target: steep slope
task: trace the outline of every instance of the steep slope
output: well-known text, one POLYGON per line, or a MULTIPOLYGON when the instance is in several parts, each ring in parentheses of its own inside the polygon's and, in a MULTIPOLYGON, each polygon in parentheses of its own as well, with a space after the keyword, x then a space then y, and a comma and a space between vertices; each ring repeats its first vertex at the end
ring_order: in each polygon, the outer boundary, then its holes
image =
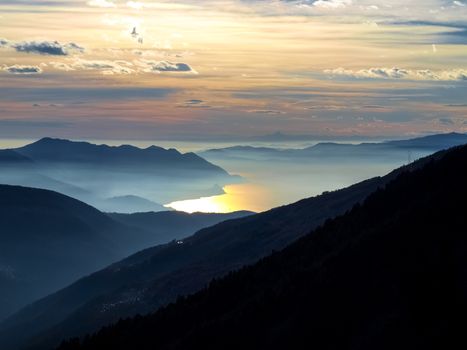
POLYGON ((240 217, 249 213, 215 214, 195 215, 173 212, 169 214, 141 213, 134 215, 115 214, 107 215, 79 201, 55 192, 16 186, 0 185, 0 320, 32 301, 63 287, 81 277, 147 247, 168 242, 188 235, 202 228, 222 221, 230 217, 240 217))
MULTIPOLYGON (((320 196, 307 199, 263 213, 229 221, 201 230, 191 237, 165 245, 145 250, 77 282, 53 295, 33 304, 15 315, 2 325, 3 332, 0 336, 0 344, 11 339, 24 341, 33 336, 37 342, 47 341, 50 347, 59 339, 94 330, 122 317, 149 312, 174 300, 177 295, 192 293, 200 289, 213 278, 221 276, 246 264, 251 264, 275 250, 279 250, 323 223, 326 219, 342 214, 356 203, 362 201, 379 186, 383 186, 399 173, 407 168, 402 168, 382 178, 375 178, 338 191, 326 193, 320 196)), ((429 160, 424 159, 412 164, 409 168, 417 168, 429 160)), ((440 157, 442 152, 432 157, 440 157)))
POLYGON ((0 185, 0 264, 7 273, 2 274, 0 293, 0 318, 29 302, 67 284, 77 278, 122 257, 128 250, 120 244, 130 242, 122 236, 129 233, 127 228, 91 207, 73 199, 51 191, 12 186, 0 185))
POLYGON ((184 212, 172 211, 162 211, 160 212, 151 212, 127 214, 117 213, 109 213, 108 215, 113 219, 126 225, 139 228, 153 233, 162 242, 168 242, 176 238, 180 239, 203 228, 212 226, 221 222, 229 220, 248 216, 255 213, 247 211, 240 211, 229 213, 195 213, 189 214, 184 212))
POLYGON ((29 158, 22 155, 12 150, 0 150, 0 164, 22 164, 26 163, 29 164, 32 162, 29 158))
POLYGON ((343 216, 327 221, 324 225, 279 253, 275 253, 256 264, 210 284, 209 288, 187 298, 181 298, 175 303, 151 315, 125 320, 112 327, 106 328, 81 343, 77 340, 62 344, 61 350, 84 349, 236 349, 240 348, 263 349, 423 349, 466 348, 465 334, 467 303, 467 205, 465 199, 467 195, 467 146, 450 151, 439 160, 431 162, 421 169, 401 174, 384 189, 380 189, 343 216))

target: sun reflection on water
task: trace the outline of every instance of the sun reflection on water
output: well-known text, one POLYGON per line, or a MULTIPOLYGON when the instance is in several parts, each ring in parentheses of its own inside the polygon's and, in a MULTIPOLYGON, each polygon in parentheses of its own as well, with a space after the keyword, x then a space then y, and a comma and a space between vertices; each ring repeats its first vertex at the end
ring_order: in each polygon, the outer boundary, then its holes
POLYGON ((177 201, 164 205, 175 210, 191 213, 196 212, 225 213, 241 210, 247 210, 261 212, 271 207, 271 194, 266 188, 255 184, 247 183, 228 185, 223 187, 225 194, 208 197, 203 197, 196 199, 177 201))

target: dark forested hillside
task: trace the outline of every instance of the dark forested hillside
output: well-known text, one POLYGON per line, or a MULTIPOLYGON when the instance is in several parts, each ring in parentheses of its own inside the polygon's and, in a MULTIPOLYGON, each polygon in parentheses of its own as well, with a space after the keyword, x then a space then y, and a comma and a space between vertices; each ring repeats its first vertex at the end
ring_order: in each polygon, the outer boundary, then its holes
POLYGON ((221 223, 209 228, 201 230, 194 235, 183 240, 145 250, 78 281, 56 293, 34 303, 15 314, 0 325, 0 346, 7 344, 11 350, 26 344, 38 344, 41 348, 46 349, 58 344, 62 338, 96 330, 121 318, 141 313, 148 313, 174 300, 178 295, 192 293, 204 287, 212 278, 222 276, 230 271, 255 262, 277 249, 281 249, 327 219, 344 212, 357 202, 361 201, 379 185, 389 179, 376 178, 342 190, 308 199, 263 213, 221 223))
POLYGON ((0 285, 0 319, 19 307, 55 290, 81 276, 122 257, 128 250, 122 245, 131 243, 131 236, 140 233, 119 224, 90 206, 56 192, 13 186, 0 185, 0 285))
MULTIPOLYGON (((103 326, 116 321, 121 317, 150 312, 172 301, 180 294, 192 293, 204 287, 212 278, 221 276, 246 264, 250 264, 267 255, 273 250, 281 249, 329 218, 344 212, 395 175, 391 174, 384 178, 376 178, 338 191, 307 199, 263 213, 221 223, 209 228, 203 229, 182 242, 175 242, 145 250, 120 262, 80 280, 68 287, 30 305, 0 324, 0 347, 16 348, 27 343, 43 344, 45 349, 56 344, 63 338, 96 330, 103 326)), ((142 219, 140 214, 111 216, 117 220, 124 220, 125 224, 140 227, 146 223, 150 225, 151 217, 159 215, 175 215, 166 213, 146 215, 142 219), (137 218, 140 223, 131 222, 137 218)))
POLYGON ((421 169, 401 173, 383 189, 378 190, 343 216, 327 221, 324 225, 282 251, 275 253, 256 264, 212 282, 208 288, 189 297, 183 298, 151 315, 125 320, 81 341, 72 340, 62 345, 60 350, 91 349, 235 349, 241 348, 271 349, 440 349, 465 348, 465 338, 467 303, 467 204, 467 146, 448 151, 441 159, 431 161, 421 169))
POLYGON ((158 244, 166 243, 177 238, 182 238, 200 229, 230 218, 240 217, 250 213, 244 212, 228 214, 189 214, 176 212, 158 213, 141 213, 133 215, 117 214, 107 215, 84 203, 56 192, 17 186, 0 185, 0 320, 22 307, 57 290, 78 279, 140 250, 158 244))
POLYGON ((157 237, 159 243, 165 243, 176 238, 183 238, 205 227, 208 227, 227 220, 239 218, 254 214, 253 212, 245 211, 240 211, 229 213, 195 213, 189 214, 184 212, 172 211, 162 211, 158 212, 149 212, 128 214, 116 213, 107 214, 113 219, 126 225, 136 227, 154 233, 154 237, 157 237))

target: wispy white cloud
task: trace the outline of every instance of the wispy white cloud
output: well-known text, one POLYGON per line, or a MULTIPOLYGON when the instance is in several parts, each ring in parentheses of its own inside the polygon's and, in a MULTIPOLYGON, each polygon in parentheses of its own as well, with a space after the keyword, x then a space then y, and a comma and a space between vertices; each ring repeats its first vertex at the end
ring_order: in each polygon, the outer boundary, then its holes
POLYGON ((313 6, 323 8, 331 9, 342 8, 352 4, 352 0, 318 0, 314 2, 313 1, 313 6))
POLYGON ((389 68, 384 67, 354 70, 345 69, 339 66, 339 68, 324 70, 325 74, 333 77, 340 76, 362 79, 409 79, 416 80, 439 81, 459 81, 467 80, 467 69, 457 69, 438 71, 433 71, 429 69, 424 69, 414 70, 395 67, 389 68))
POLYGON ((56 65, 55 68, 65 70, 95 70, 100 71, 104 74, 108 75, 117 74, 131 74, 137 72, 134 68, 132 63, 127 61, 119 60, 111 61, 113 60, 95 60, 77 59, 72 62, 73 63, 61 65, 56 65))
POLYGON ((126 4, 128 7, 133 9, 140 10, 145 6, 145 4, 141 2, 135 1, 128 1, 126 4))
POLYGON ((86 3, 90 6, 95 7, 107 8, 111 8, 116 7, 116 5, 113 1, 105 0, 90 0, 86 3))
POLYGON ((66 62, 49 62, 52 67, 59 70, 66 71, 92 70, 99 71, 103 74, 108 75, 147 73, 179 73, 198 74, 191 66, 186 63, 165 61, 137 60, 132 61, 120 60, 98 60, 77 58, 73 58, 65 61, 66 62))

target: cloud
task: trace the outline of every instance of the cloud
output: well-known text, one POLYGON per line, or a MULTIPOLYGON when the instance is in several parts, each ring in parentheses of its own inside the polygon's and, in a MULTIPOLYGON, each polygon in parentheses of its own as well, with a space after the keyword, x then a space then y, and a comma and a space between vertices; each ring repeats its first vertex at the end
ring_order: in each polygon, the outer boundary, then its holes
POLYGON ((129 74, 136 73, 132 63, 127 61, 121 60, 111 61, 113 60, 96 60, 77 59, 73 60, 69 60, 65 62, 48 62, 52 67, 56 69, 65 71, 88 70, 94 70, 101 71, 104 75, 123 74, 129 74))
POLYGON ((360 79, 406 79, 415 80, 438 81, 467 81, 467 70, 463 69, 456 69, 440 71, 436 72, 428 69, 414 70, 398 68, 397 67, 389 68, 382 67, 357 70, 350 70, 339 67, 340 68, 324 70, 324 73, 331 76, 342 76, 360 79))
POLYGON ((313 6, 321 8, 331 9, 342 8, 352 4, 352 0, 318 0, 313 2, 313 6))
POLYGON ((158 73, 165 72, 184 73, 188 73, 197 74, 197 72, 189 65, 185 63, 174 62, 166 61, 141 61, 147 66, 143 70, 146 72, 153 72, 158 73))
POLYGON ((205 101, 198 99, 190 99, 192 100, 187 100, 176 106, 184 108, 211 108, 211 106, 206 104, 206 101, 205 101))
POLYGON ((198 105, 204 103, 204 101, 202 100, 196 99, 193 99, 185 101, 185 104, 190 105, 198 105))
POLYGON ((72 58, 62 62, 53 61, 48 63, 54 68, 65 71, 88 70, 94 70, 99 71, 103 74, 107 75, 120 74, 155 73, 181 73, 198 74, 192 67, 185 63, 175 63, 167 61, 134 60, 133 61, 119 60, 90 60, 79 58, 72 58))
POLYGON ((76 61, 70 66, 74 69, 93 70, 100 70, 104 74, 108 75, 117 74, 131 74, 136 72, 132 67, 133 63, 121 60, 116 61, 106 60, 88 60, 80 59, 76 61))
POLYGON ((144 4, 140 2, 136 1, 129 1, 125 4, 129 7, 136 10, 141 10, 144 6, 144 4))
POLYGON ((42 69, 40 67, 36 66, 12 65, 14 66, 4 66, 3 69, 5 71, 12 74, 40 74, 42 73, 42 69))
POLYGON ((5 39, 1 38, 0 39, 0 47, 4 47, 9 45, 9 41, 5 39))
POLYGON ((87 5, 94 7, 108 8, 112 8, 116 7, 116 4, 114 2, 106 0, 91 0, 87 2, 87 5))
POLYGON ((277 110, 261 109, 257 109, 253 110, 249 110, 248 112, 250 113, 263 114, 274 115, 285 114, 285 112, 277 110))
POLYGON ((61 44, 57 41, 28 41, 24 42, 19 42, 10 44, 17 52, 34 53, 44 55, 62 56, 66 56, 73 52, 84 52, 84 48, 74 43, 61 44))
POLYGON ((166 60, 160 61, 141 60, 137 61, 134 61, 139 68, 141 72, 152 73, 181 73, 198 74, 190 65, 186 63, 165 61, 166 60))
POLYGON ((66 63, 60 62, 49 62, 50 65, 54 68, 59 70, 68 71, 74 71, 75 69, 73 66, 66 63))
POLYGON ((439 124, 444 125, 454 125, 455 123, 455 121, 450 118, 439 118, 438 120, 439 124))

